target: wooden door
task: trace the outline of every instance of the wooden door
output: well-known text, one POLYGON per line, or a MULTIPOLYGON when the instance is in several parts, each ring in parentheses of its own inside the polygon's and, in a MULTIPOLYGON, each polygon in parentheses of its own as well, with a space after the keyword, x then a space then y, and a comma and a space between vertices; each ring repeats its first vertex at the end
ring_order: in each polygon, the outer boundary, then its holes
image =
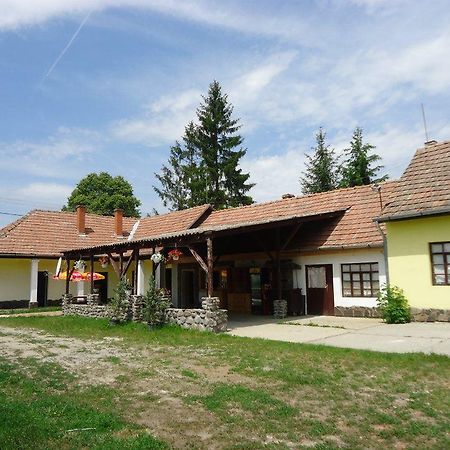
POLYGON ((313 315, 334 315, 334 303, 333 280, 333 269, 331 264, 327 264, 325 265, 312 265, 306 266, 307 306, 307 313, 313 315))

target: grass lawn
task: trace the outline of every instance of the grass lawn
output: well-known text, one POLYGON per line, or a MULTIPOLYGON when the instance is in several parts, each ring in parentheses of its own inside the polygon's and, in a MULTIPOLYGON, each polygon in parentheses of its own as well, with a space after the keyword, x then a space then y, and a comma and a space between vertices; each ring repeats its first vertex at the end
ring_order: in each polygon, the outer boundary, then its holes
POLYGON ((45 312, 52 311, 60 311, 62 307, 58 306, 49 306, 47 307, 42 307, 30 309, 31 308, 27 308, 5 309, 0 309, 0 315, 22 314, 33 313, 45 312))
POLYGON ((450 397, 449 393, 450 359, 444 356, 413 354, 389 354, 216 335, 168 327, 150 331, 143 325, 133 323, 111 327, 107 321, 70 317, 4 317, 0 323, 2 340, 0 374, 0 440, 2 449, 29 448, 41 449, 64 448, 184 448, 277 449, 300 448, 332 449, 343 448, 359 449, 374 448, 401 449, 450 448, 450 397), (49 334, 36 333, 41 329, 49 334))

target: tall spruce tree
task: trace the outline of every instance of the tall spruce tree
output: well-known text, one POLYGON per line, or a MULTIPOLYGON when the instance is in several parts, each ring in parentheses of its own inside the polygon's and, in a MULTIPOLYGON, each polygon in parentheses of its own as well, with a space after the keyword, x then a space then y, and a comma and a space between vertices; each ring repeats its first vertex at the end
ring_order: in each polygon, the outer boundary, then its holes
POLYGON ((240 128, 239 119, 232 119, 233 107, 228 101, 228 96, 222 93, 220 85, 216 80, 210 84, 207 95, 197 110, 197 124, 191 123, 186 127, 182 145, 178 141, 171 149, 168 165, 164 165, 160 174, 155 174, 162 187, 154 187, 164 204, 174 211, 206 203, 210 203, 215 209, 219 209, 250 204, 254 201, 247 193, 254 185, 248 182, 250 175, 239 168, 239 161, 246 153, 246 149, 242 148, 243 138, 237 133, 240 128))
POLYGON ((332 148, 326 144, 326 133, 320 127, 316 137, 316 146, 311 149, 314 151, 313 155, 306 155, 306 170, 300 180, 303 194, 309 194, 323 192, 333 190, 337 188, 337 159, 332 148))
POLYGON ((385 166, 381 165, 374 166, 375 163, 381 160, 380 156, 376 154, 371 154, 372 150, 376 148, 373 144, 363 143, 363 131, 361 127, 357 127, 354 131, 352 139, 350 143, 350 148, 345 149, 344 152, 346 159, 340 169, 341 175, 340 187, 349 187, 372 184, 373 183, 384 181, 388 178, 388 175, 378 177, 378 173, 385 166))

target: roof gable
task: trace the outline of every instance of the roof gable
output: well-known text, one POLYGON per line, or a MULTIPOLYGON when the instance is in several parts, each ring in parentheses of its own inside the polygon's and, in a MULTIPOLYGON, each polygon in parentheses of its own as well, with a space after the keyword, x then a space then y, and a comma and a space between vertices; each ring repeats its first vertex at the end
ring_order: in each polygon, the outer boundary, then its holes
POLYGON ((379 220, 384 221, 450 212, 450 141, 429 145, 416 151, 414 156, 398 183, 392 201, 387 204, 379 220))

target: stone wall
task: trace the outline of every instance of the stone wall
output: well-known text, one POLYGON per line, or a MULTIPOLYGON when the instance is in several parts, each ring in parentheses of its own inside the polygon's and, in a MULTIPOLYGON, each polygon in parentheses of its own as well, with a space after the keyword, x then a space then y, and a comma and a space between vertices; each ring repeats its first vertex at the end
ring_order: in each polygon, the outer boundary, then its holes
POLYGON ((275 319, 283 319, 287 317, 288 305, 287 301, 285 300, 280 299, 278 300, 274 300, 273 303, 273 314, 275 319))
POLYGON ((63 315, 73 315, 86 317, 93 318, 103 318, 108 317, 108 312, 105 305, 98 305, 98 294, 92 294, 87 296, 87 300, 86 304, 81 304, 73 303, 73 296, 70 294, 64 294, 62 300, 62 311, 63 315))
MULTIPOLYGON (((202 309, 189 309, 169 308, 166 313, 166 322, 178 325, 182 327, 215 332, 222 332, 227 330, 228 317, 227 310, 219 309, 220 301, 218 297, 202 298, 202 309)), ((74 315, 92 318, 105 318, 110 316, 106 305, 98 305, 98 294, 88 295, 86 304, 81 304, 73 303, 73 296, 69 294, 63 296, 62 307, 63 315, 74 315)), ((136 322, 143 322, 143 300, 142 296, 136 295, 130 295, 128 310, 124 314, 124 320, 132 320, 136 322)))
MULTIPOLYGON (((411 321, 416 322, 450 322, 450 310, 434 309, 410 308, 411 314, 411 321)), ((346 307, 336 306, 334 309, 335 316, 350 317, 380 318, 381 317, 379 309, 376 307, 366 307, 358 306, 346 307)))
POLYGON ((219 309, 220 299, 216 297, 206 298, 202 298, 202 309, 190 309, 170 308, 167 310, 166 317, 167 322, 186 328, 215 332, 223 332, 227 330, 228 317, 227 310, 219 309))

